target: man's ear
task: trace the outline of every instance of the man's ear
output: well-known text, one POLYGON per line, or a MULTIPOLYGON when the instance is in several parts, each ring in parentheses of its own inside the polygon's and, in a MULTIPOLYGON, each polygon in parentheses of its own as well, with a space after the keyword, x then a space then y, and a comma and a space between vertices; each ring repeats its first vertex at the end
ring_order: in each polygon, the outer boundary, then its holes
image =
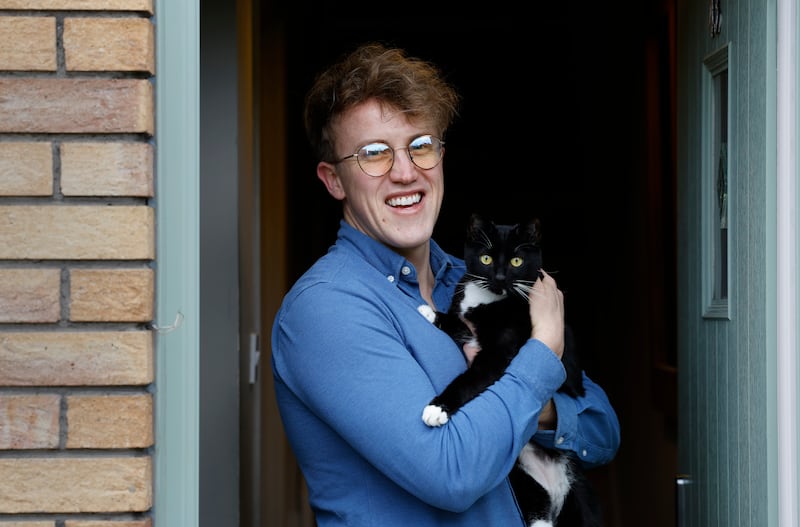
POLYGON ((345 198, 345 194, 341 184, 341 181, 337 173, 333 164, 325 162, 320 162, 317 166, 317 176, 324 184, 327 190, 331 196, 338 200, 342 200, 345 198))

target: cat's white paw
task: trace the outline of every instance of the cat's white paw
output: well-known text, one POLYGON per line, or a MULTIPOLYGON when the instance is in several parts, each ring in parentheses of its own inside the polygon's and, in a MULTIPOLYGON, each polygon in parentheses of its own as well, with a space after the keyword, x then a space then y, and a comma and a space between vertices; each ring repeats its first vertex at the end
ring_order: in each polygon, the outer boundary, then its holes
POLYGON ((435 427, 441 426, 448 422, 449 418, 448 414, 440 406, 434 405, 429 405, 424 408, 422 419, 428 426, 435 427))
POLYGON ((424 316, 429 322, 433 324, 436 319, 436 313, 430 305, 426 304, 423 304, 417 307, 418 312, 424 316))

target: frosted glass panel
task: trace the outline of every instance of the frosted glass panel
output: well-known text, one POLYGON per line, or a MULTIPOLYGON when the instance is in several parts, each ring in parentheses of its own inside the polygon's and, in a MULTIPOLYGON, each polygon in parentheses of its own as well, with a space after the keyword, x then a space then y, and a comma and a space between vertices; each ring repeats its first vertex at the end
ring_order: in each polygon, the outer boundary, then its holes
POLYGON ((730 270, 731 260, 730 248, 731 206, 730 192, 732 175, 729 161, 732 157, 731 146, 729 139, 729 90, 728 45, 705 59, 704 99, 702 165, 702 224, 703 284, 704 318, 730 319, 729 301, 731 282, 730 270))

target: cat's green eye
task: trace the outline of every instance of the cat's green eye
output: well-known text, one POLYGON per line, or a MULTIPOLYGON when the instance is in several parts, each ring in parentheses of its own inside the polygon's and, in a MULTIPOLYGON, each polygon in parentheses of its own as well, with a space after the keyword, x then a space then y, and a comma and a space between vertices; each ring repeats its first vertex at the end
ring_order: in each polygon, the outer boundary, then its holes
POLYGON ((520 257, 513 257, 510 261, 511 266, 516 268, 521 266, 524 260, 520 257))
POLYGON ((480 256, 480 262, 485 265, 490 265, 493 261, 491 256, 486 254, 484 254, 480 256))

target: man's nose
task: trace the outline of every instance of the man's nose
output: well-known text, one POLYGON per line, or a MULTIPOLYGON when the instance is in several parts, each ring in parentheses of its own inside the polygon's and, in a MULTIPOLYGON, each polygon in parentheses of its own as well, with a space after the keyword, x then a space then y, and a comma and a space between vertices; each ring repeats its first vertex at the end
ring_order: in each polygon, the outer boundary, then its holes
POLYGON ((411 159, 406 149, 402 150, 395 150, 394 155, 394 162, 392 167, 389 172, 389 177, 394 181, 404 183, 414 182, 418 175, 418 169, 411 159))

